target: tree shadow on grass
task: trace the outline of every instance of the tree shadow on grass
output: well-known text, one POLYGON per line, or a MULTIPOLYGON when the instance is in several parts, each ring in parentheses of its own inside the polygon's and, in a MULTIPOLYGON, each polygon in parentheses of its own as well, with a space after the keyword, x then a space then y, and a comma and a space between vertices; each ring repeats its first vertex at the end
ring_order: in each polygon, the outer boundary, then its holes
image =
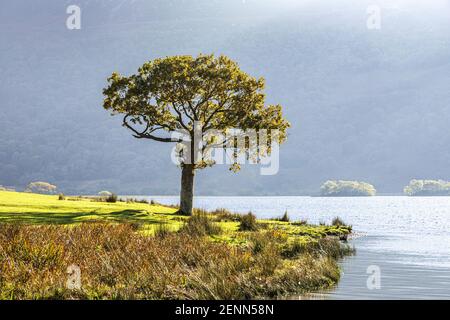
POLYGON ((153 224, 164 223, 171 219, 170 215, 164 216, 156 216, 141 210, 122 210, 120 211, 105 213, 98 213, 95 211, 83 213, 76 212, 56 213, 28 212, 12 213, 0 213, 0 223, 10 223, 33 224, 75 224, 83 222, 115 222, 153 224))

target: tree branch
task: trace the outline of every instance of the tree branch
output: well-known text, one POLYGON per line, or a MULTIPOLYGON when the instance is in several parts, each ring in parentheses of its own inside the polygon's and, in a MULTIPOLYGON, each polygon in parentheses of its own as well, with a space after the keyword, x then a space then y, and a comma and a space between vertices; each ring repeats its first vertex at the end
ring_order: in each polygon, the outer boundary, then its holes
MULTIPOLYGON (((132 115, 128 114, 124 117, 123 121, 123 125, 127 128, 133 132, 133 136, 138 139, 151 139, 160 142, 168 142, 166 143, 173 142, 182 142, 182 140, 169 137, 161 137, 155 136, 150 133, 147 133, 148 130, 150 126, 150 124, 146 119, 147 125, 146 129, 142 132, 139 132, 128 123, 127 119, 132 115)), ((155 130, 151 131, 152 132, 155 130)))

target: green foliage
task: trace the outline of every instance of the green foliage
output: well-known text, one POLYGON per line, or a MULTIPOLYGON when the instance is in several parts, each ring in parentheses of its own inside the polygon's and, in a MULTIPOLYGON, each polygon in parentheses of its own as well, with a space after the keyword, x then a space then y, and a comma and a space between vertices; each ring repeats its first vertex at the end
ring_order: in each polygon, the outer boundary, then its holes
POLYGON ((365 182, 353 181, 347 181, 341 180, 337 181, 335 180, 331 181, 331 180, 324 183, 321 187, 321 195, 324 196, 376 196, 376 190, 374 186, 370 184, 365 182))
POLYGON ((417 180, 415 179, 410 181, 409 185, 404 188, 404 193, 409 196, 450 196, 450 182, 442 180, 417 180))
POLYGON ((256 218, 256 216, 251 212, 250 212, 247 214, 242 216, 240 220, 239 230, 242 231, 257 231, 258 229, 258 224, 256 218))
POLYGON ((41 194, 53 194, 56 192, 57 188, 56 186, 51 184, 47 182, 43 182, 39 181, 37 182, 33 182, 29 183, 25 191, 26 192, 41 194))
POLYGON ((220 208, 215 210, 210 212, 210 213, 215 220, 218 221, 232 221, 239 222, 241 219, 241 215, 236 213, 233 213, 228 210, 223 208, 220 208))
POLYGON ((301 226, 309 224, 307 223, 309 222, 305 219, 300 219, 300 220, 292 222, 292 225, 296 225, 301 226))
POLYGON ((339 217, 335 217, 332 221, 332 225, 335 226, 346 226, 346 225, 343 220, 339 217))
POLYGON ((106 202, 111 203, 116 203, 118 200, 118 196, 116 194, 112 193, 112 194, 108 196, 105 200, 106 202))
POLYGON ((285 244, 282 251, 282 256, 286 258, 291 258, 291 259, 305 252, 306 252, 307 248, 308 242, 301 241, 300 239, 294 239, 294 240, 285 244))
POLYGON ((97 194, 101 197, 106 197, 104 198, 111 196, 112 194, 112 192, 106 191, 102 191, 97 194))
POLYGON ((290 222, 290 219, 287 211, 285 211, 285 212, 281 218, 280 217, 279 221, 286 222, 290 222))
MULTIPOLYGON (((148 200, 144 199, 131 198, 127 198, 126 201, 128 203, 135 203, 150 204, 148 200)), ((153 205, 156 203, 150 203, 153 205)))
MULTIPOLYGON (((277 139, 280 143, 285 141, 290 124, 282 117, 282 109, 280 105, 265 105, 264 80, 254 78, 242 71, 236 62, 225 56, 200 55, 195 58, 191 56, 175 56, 158 59, 144 63, 137 73, 128 77, 113 73, 108 80, 109 85, 104 90, 104 108, 115 114, 124 114, 124 126, 132 131, 135 137, 155 140, 161 142, 174 142, 170 137, 170 133, 176 131, 189 133, 193 138, 195 121, 201 123, 202 137, 206 143, 204 151, 213 146, 228 146, 222 141, 217 141, 217 134, 226 134, 227 130, 237 128, 244 130, 279 129, 279 135, 271 139, 277 139), (214 137, 209 136, 208 130, 215 130, 214 137)), ((266 148, 260 148, 262 153, 270 153, 270 140, 268 139, 266 148)), ((214 163, 198 163, 195 168, 203 168, 214 163)), ((234 146, 236 152, 243 152, 251 147, 247 145, 241 150, 234 146)))

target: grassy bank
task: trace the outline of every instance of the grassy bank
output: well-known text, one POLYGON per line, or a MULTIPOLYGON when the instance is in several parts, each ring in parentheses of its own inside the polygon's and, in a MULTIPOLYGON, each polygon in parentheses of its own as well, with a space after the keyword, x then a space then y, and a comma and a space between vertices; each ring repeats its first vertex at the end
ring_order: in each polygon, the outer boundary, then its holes
POLYGON ((50 298, 65 299, 76 298, 97 299, 244 299, 273 297, 312 291, 332 286, 338 281, 340 274, 337 262, 339 258, 351 252, 336 239, 350 232, 350 228, 339 224, 332 226, 313 226, 306 223, 270 220, 256 220, 251 216, 243 217, 221 210, 211 213, 197 212, 193 219, 177 215, 174 208, 142 203, 106 203, 87 199, 73 198, 58 200, 58 196, 47 196, 7 192, 0 192, 0 299, 50 298), (66 289, 67 269, 71 265, 77 265, 81 271, 81 290, 66 289))

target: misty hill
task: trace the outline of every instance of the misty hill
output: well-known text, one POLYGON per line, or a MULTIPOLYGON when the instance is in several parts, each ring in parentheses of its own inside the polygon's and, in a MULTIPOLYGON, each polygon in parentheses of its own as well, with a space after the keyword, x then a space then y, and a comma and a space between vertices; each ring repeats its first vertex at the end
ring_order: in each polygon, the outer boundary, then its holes
POLYGON ((444 1, 431 1, 429 6, 403 1, 384 1, 381 30, 367 30, 366 23, 368 1, 340 1, 333 4, 310 2, 296 6, 293 1, 208 1, 204 0, 142 1, 77 1, 82 9, 82 29, 71 31, 65 28, 66 8, 72 2, 10 0, 0 3, 0 80, 0 124, 2 135, 0 142, 0 185, 22 187, 33 181, 49 181, 67 193, 95 193, 105 189, 124 194, 177 194, 179 187, 179 170, 170 161, 170 146, 147 141, 138 141, 102 108, 102 90, 112 70, 131 75, 144 61, 166 55, 209 53, 226 54, 240 63, 243 70, 255 76, 264 76, 267 81, 268 102, 283 104, 287 119, 292 123, 288 141, 281 149, 280 173, 274 176, 260 176, 258 167, 245 167, 237 176, 221 165, 201 172, 196 187, 199 194, 289 194, 316 193, 324 180, 332 179, 372 181, 379 192, 401 192, 404 185, 413 178, 450 179, 448 171, 450 134, 448 130, 450 98, 450 18, 450 9, 444 1))

